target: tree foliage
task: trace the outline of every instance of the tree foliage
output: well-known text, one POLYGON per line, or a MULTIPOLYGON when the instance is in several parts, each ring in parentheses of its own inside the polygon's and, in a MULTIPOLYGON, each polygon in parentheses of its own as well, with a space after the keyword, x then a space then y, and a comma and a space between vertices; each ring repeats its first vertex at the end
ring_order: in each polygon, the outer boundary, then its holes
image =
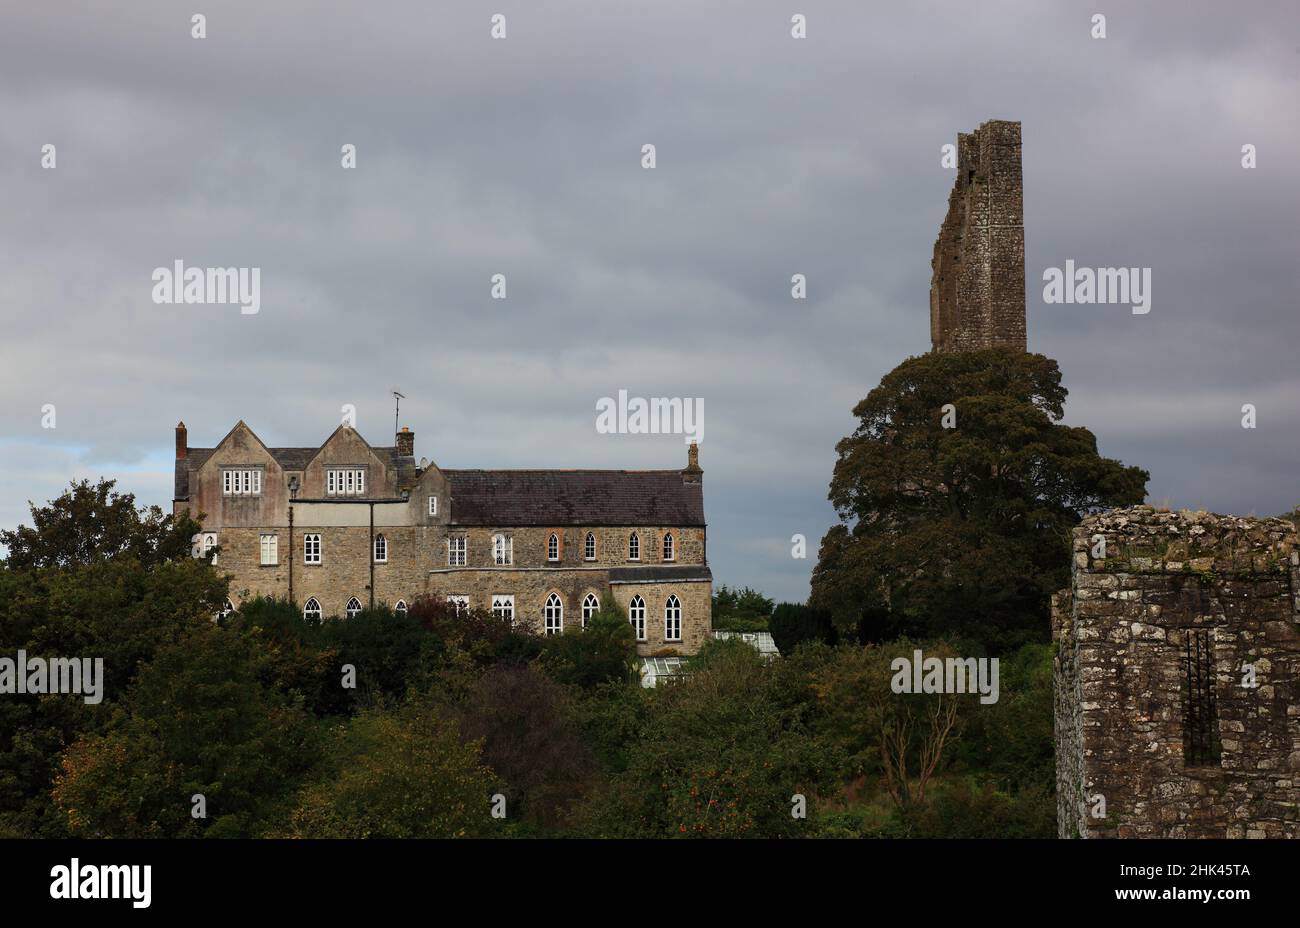
POLYGON ((1144 498, 1148 472, 1100 456, 1091 431, 1061 423, 1066 394, 1056 363, 1044 356, 1000 349, 932 354, 909 359, 892 371, 854 408, 858 429, 839 442, 829 497, 843 521, 824 536, 814 576, 811 605, 828 610, 841 630, 854 631, 864 619, 872 641, 908 634, 924 637, 957 634, 999 651, 1048 636, 1047 597, 1068 582, 1069 532, 1085 513, 1104 507, 1136 504, 1144 498))
POLYGON ((477 744, 463 742, 456 722, 430 701, 417 701, 393 710, 370 708, 335 726, 326 747, 328 761, 320 775, 301 791, 283 834, 298 837, 363 838, 428 838, 481 837, 492 832, 489 801, 496 784, 492 773, 480 762, 477 744))
POLYGON ((44 568, 66 568, 128 557, 148 566, 189 556, 192 548, 192 537, 201 527, 187 515, 173 516, 154 506, 136 509, 134 495, 114 491, 115 481, 103 480, 94 485, 84 480, 73 484, 60 497, 41 507, 29 503, 33 525, 0 531, 0 541, 8 550, 6 565, 11 569, 44 568))

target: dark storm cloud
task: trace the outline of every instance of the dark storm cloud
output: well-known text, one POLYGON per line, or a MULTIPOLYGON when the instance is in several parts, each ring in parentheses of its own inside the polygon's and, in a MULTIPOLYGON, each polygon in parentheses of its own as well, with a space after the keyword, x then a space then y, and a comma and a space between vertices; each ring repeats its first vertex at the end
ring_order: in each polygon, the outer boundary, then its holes
POLYGON ((427 4, 204 3, 209 38, 189 38, 189 11, 168 3, 8 4, 0 44, 0 293, 6 336, 0 386, 0 524, 12 525, 72 476, 112 475, 147 501, 169 504, 171 426, 184 417, 194 444, 213 444, 241 417, 271 444, 310 444, 331 432, 343 403, 357 404, 361 432, 378 444, 391 440, 391 387, 407 393, 402 419, 417 431, 417 452, 445 466, 680 466, 686 455, 679 436, 598 436, 594 402, 617 393, 704 397, 710 555, 717 580, 802 600, 819 538, 834 517, 825 500, 835 441, 853 428, 849 409, 900 359, 927 349, 929 260, 953 175, 939 166, 939 147, 991 117, 1023 120, 1030 347, 1060 360, 1071 393, 1068 420, 1094 429, 1103 452, 1152 470, 1151 498, 1182 505, 1273 514, 1300 500, 1295 473, 1300 417, 1295 368, 1300 136, 1296 123, 1300 20, 1293 4, 1131 3, 674 3, 427 4), (262 312, 250 317, 229 306, 155 306, 150 271, 179 257, 189 264, 262 267, 262 312), (1044 306, 1041 271, 1070 259, 1082 264, 1152 267, 1153 312, 1137 317, 1121 306, 1044 306), (509 39, 488 39, 488 15, 507 14, 509 39), (789 299, 793 272, 809 275, 809 300, 789 299), (808 15, 809 39, 788 38, 791 13, 808 15), (509 299, 488 299, 489 277, 507 274, 509 299), (1089 16, 1107 14, 1109 38, 1089 39, 1089 16), (809 560, 789 558, 793 533, 809 537, 809 560), (1259 429, 1240 429, 1240 406, 1258 405, 1259 429), (58 145, 57 171, 39 169, 43 143, 58 145), (358 170, 339 169, 344 142, 358 145, 358 170), (640 170, 640 145, 657 145, 659 168, 640 170), (1257 144, 1260 168, 1242 171, 1239 150, 1257 144), (57 405, 58 429, 39 428, 44 403, 57 405))

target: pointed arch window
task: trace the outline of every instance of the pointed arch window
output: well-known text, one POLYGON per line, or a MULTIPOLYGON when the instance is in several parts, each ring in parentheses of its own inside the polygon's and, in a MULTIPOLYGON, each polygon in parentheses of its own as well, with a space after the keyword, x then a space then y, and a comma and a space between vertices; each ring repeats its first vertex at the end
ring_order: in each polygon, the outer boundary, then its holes
POLYGON ((638 533, 632 532, 629 539, 628 560, 640 560, 640 541, 638 533))
POLYGON ((596 541, 594 533, 588 532, 585 538, 584 547, 584 556, 585 560, 590 561, 596 560, 596 541))
POLYGON ((665 641, 681 641, 681 607, 678 598, 674 595, 670 595, 666 601, 664 614, 665 622, 665 641))
POLYGON ((563 605, 557 594, 550 593, 544 607, 544 626, 546 635, 561 634, 563 626, 563 605))
POLYGON ((374 543, 374 559, 376 563, 386 563, 388 559, 388 545, 385 535, 381 533, 375 536, 374 543))
POLYGON ((305 619, 314 620, 320 620, 322 611, 319 602, 313 597, 306 602, 303 613, 305 619))
POLYGON ((669 532, 664 534, 663 545, 663 561, 671 561, 675 560, 675 544, 673 535, 669 532))
POLYGON ((348 618, 353 618, 363 610, 360 602, 355 596, 349 599, 346 608, 346 614, 348 618))
POLYGON ((583 601, 581 611, 581 623, 584 630, 587 626, 588 622, 599 610, 599 601, 594 593, 588 593, 583 601))
POLYGON ((408 604, 403 600, 399 599, 395 607, 395 612, 404 615, 408 613, 408 604))
POLYGON ((560 547, 558 535, 555 533, 551 533, 548 539, 547 546, 547 560, 553 562, 560 560, 560 547))
POLYGON ((634 629, 636 641, 646 641, 646 610, 644 601, 640 595, 635 595, 629 605, 629 620, 634 629))

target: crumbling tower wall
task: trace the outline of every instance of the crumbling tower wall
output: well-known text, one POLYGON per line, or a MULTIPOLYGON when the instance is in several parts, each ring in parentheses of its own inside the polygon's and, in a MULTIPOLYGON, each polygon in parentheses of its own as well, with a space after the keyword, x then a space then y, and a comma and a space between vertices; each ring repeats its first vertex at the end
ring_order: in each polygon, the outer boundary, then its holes
POLYGON ((1022 351, 1026 349, 1023 207, 1020 122, 994 120, 983 123, 974 133, 958 135, 958 170, 947 213, 934 248, 930 302, 932 348, 936 351, 961 351, 992 347, 1008 347, 1022 351))
POLYGON ((1293 521, 1162 511, 1139 505, 1088 517, 1073 533, 1073 585, 1053 598, 1053 638, 1056 646, 1055 721, 1059 834, 1063 837, 1300 837, 1300 544, 1293 521))

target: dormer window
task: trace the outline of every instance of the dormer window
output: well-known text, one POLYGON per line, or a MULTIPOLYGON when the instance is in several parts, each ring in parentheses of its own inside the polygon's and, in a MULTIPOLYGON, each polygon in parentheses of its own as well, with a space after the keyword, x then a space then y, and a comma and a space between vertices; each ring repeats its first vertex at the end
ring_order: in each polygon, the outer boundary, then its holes
POLYGON ((331 496, 365 496, 366 470, 362 467, 345 467, 343 468, 327 468, 326 473, 326 495, 331 496))
POLYGON ((262 484, 262 468, 228 468, 223 470, 223 496, 237 496, 260 495, 262 484))

